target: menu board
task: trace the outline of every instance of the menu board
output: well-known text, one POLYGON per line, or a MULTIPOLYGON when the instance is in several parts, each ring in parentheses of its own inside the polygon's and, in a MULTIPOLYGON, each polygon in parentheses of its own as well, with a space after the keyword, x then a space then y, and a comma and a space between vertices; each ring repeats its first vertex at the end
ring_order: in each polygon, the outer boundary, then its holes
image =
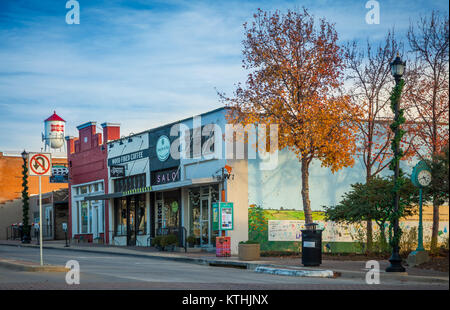
POLYGON ((213 230, 234 230, 234 221, 233 202, 218 202, 212 204, 212 224, 213 230))
POLYGON ((232 230, 233 228, 233 211, 232 207, 228 207, 222 206, 221 211, 221 230, 232 230))

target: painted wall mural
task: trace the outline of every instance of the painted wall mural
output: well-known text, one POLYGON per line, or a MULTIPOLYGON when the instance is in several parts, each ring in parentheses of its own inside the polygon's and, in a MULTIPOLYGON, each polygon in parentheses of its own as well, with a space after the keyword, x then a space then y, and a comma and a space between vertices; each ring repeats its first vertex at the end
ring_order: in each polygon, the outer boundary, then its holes
MULTIPOLYGON (((304 220, 268 220, 268 241, 301 241, 301 230, 306 229, 304 220)), ((346 225, 328 221, 322 221, 315 221, 318 225, 317 229, 323 230, 322 235, 322 240, 326 242, 354 242, 358 231, 362 226, 358 224, 346 225)), ((444 242, 448 235, 449 222, 440 222, 438 242, 444 242)), ((400 222, 400 226, 405 232, 408 231, 414 227, 418 229, 418 222, 409 221, 400 222)), ((424 238, 431 238, 432 222, 423 222, 424 234, 424 238)), ((374 221, 374 232, 378 233, 379 228, 374 221)), ((386 228, 386 236, 387 234, 387 226, 386 228)))

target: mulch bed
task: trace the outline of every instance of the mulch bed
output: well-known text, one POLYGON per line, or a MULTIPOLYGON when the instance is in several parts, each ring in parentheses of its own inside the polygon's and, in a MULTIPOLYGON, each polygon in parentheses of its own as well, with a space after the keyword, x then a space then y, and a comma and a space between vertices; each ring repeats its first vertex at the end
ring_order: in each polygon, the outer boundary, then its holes
MULTIPOLYGON (((382 254, 366 254, 344 253, 335 254, 323 253, 321 258, 324 260, 353 261, 381 260, 388 260, 391 255, 390 253, 382 254)), ((449 272, 449 250, 441 248, 437 255, 430 255, 430 261, 414 267, 416 268, 440 271, 445 272, 449 272)), ((288 259, 297 258, 301 258, 301 253, 295 252, 273 251, 266 251, 261 253, 261 257, 276 257, 288 259)), ((405 261, 408 254, 403 253, 401 256, 405 261)))
POLYGON ((414 267, 422 269, 435 270, 445 272, 449 272, 449 250, 447 249, 442 249, 442 247, 437 255, 430 255, 430 261, 422 264, 414 267))

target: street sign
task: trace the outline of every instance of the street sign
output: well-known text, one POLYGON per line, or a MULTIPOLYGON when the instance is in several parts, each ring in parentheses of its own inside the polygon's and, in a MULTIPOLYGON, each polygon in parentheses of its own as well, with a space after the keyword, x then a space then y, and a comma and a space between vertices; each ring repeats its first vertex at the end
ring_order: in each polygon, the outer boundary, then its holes
MULTIPOLYGON (((30 176, 38 176, 39 182, 39 227, 43 227, 42 224, 42 193, 41 176, 51 176, 52 171, 51 170, 52 166, 51 157, 51 153, 29 153, 28 158, 28 167, 30 176)), ((43 240, 42 229, 39 229, 40 259, 40 265, 43 266, 43 240)))
POLYGON ((50 176, 52 171, 51 170, 52 165, 51 162, 51 154, 47 153, 29 153, 29 161, 28 159, 29 165, 29 175, 32 176, 50 176))

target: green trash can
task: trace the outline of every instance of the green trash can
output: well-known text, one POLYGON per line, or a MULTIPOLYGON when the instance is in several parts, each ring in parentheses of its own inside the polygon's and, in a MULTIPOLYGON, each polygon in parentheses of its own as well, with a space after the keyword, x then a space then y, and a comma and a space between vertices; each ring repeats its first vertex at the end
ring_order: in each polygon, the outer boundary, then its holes
POLYGON ((302 231, 302 264, 305 266, 319 266, 322 262, 322 230, 318 230, 317 227, 318 224, 315 223, 305 224, 306 229, 302 231))

